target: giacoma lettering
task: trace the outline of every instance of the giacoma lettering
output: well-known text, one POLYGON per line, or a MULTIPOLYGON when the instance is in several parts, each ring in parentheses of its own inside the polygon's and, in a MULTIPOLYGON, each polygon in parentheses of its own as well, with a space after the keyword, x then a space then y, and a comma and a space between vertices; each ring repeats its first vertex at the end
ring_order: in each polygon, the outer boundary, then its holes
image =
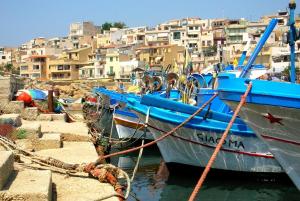
MULTIPOLYGON (((221 138, 213 136, 208 136, 202 133, 197 133, 197 135, 200 141, 204 143, 214 145, 218 144, 221 138)), ((243 142, 241 141, 229 139, 230 140, 225 140, 223 144, 224 145, 230 148, 240 149, 245 149, 243 142)))

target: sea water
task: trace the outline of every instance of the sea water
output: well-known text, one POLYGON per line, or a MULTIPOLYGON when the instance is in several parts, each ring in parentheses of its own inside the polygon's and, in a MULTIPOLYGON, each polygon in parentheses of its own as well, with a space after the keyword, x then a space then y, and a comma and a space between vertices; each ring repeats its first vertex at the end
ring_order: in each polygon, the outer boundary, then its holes
MULTIPOLYGON (((144 201, 184 201, 188 199, 199 177, 202 170, 200 168, 198 173, 196 168, 193 170, 195 174, 193 174, 187 166, 181 166, 175 170, 169 171, 169 168, 165 164, 157 148, 145 149, 139 167, 132 184, 131 195, 128 200, 133 201, 139 200, 144 201)), ((232 174, 230 177, 224 177, 220 176, 216 177, 208 177, 198 195, 196 200, 207 201, 300 201, 300 193, 292 183, 287 176, 283 175, 283 178, 274 180, 269 178, 267 180, 261 179, 245 179, 239 175, 232 174)), ((111 162, 125 170, 131 176, 136 162, 138 153, 113 158, 111 162)), ((210 172, 209 174, 214 174, 214 172, 210 172)))

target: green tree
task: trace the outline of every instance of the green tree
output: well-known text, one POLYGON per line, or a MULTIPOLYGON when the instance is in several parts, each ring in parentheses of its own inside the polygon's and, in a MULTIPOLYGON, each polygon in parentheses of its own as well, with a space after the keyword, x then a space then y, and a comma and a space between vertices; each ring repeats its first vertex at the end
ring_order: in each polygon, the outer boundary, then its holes
POLYGON ((10 63, 8 63, 4 65, 4 67, 5 71, 10 72, 12 71, 13 67, 14 66, 10 63))
POLYGON ((108 22, 104 22, 106 23, 102 24, 101 28, 102 26, 102 30, 110 30, 111 27, 113 27, 112 23, 108 22))
POLYGON ((126 28, 126 24, 123 22, 114 22, 113 27, 121 29, 126 28))

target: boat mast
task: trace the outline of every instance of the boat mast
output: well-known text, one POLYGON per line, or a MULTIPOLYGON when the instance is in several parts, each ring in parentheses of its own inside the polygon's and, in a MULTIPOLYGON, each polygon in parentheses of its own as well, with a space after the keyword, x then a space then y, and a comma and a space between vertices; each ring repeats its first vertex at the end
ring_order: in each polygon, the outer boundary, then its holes
POLYGON ((259 41, 254 50, 248 61, 248 62, 241 73, 239 77, 241 78, 245 77, 250 69, 251 69, 252 65, 257 57, 257 56, 266 42, 276 25, 277 25, 278 19, 272 19, 259 41))
POLYGON ((296 36, 295 19, 294 14, 296 7, 296 5, 295 0, 291 0, 289 4, 289 11, 290 9, 289 18, 289 24, 290 28, 289 35, 290 56, 291 69, 290 72, 290 79, 291 83, 295 83, 296 81, 296 77, 295 60, 295 44, 296 36))

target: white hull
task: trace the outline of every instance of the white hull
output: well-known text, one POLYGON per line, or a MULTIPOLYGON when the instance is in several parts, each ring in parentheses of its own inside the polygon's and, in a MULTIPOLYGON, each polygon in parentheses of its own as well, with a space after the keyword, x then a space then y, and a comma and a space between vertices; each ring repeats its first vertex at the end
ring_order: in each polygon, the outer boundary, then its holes
MULTIPOLYGON (((234 135, 229 135, 226 141, 218 155, 214 164, 213 168, 217 169, 246 172, 262 172, 266 173, 268 172, 277 173, 283 171, 280 165, 274 158, 263 141, 260 140, 256 137, 246 137, 234 135)), ((197 130, 183 127, 173 134, 178 137, 170 136, 157 143, 165 162, 170 163, 178 163, 196 166, 205 167, 207 164, 215 148, 218 141, 220 140, 222 133, 217 133, 209 131, 197 130)), ((158 128, 165 131, 169 131, 175 127, 175 125, 159 121, 150 117, 149 122, 150 126, 154 125, 158 128)), ((148 127, 155 139, 159 138, 163 133, 152 127, 148 127)), ((143 119, 146 117, 141 114, 137 114, 143 119)))
MULTIPOLYGON (((242 108, 240 115, 245 121, 259 136, 263 140, 268 144, 270 150, 275 157, 295 184, 300 191, 300 110, 293 108, 285 108, 267 105, 261 105, 246 103, 242 108)), ((237 102, 231 102, 226 102, 233 108, 237 107, 237 102)))
POLYGON ((153 140, 153 136, 149 130, 147 129, 145 134, 145 131, 144 124, 140 122, 138 122, 138 119, 129 117, 128 116, 124 116, 120 114, 114 114, 113 118, 115 123, 119 139, 126 139, 130 138, 135 139, 141 139, 144 137, 148 140, 153 140))

